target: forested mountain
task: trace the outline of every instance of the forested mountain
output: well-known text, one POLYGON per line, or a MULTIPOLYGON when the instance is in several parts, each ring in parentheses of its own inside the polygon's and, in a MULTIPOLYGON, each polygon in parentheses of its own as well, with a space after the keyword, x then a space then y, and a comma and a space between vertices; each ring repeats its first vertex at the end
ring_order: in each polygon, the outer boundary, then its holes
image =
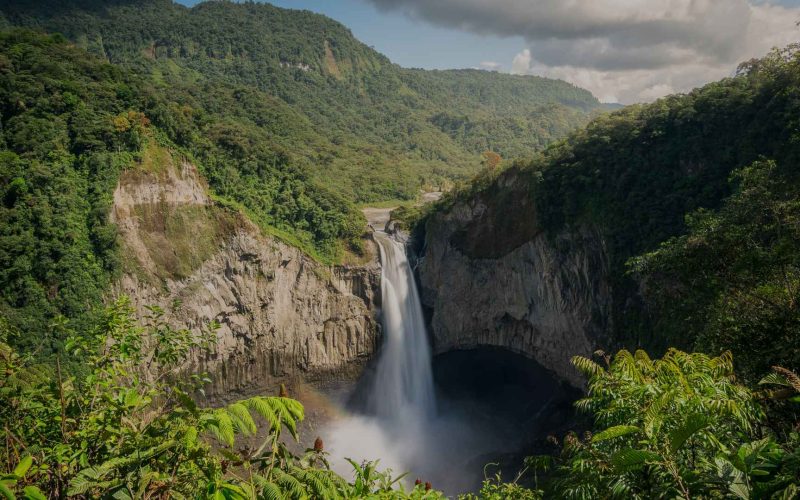
POLYGON ((355 39, 347 28, 325 17, 305 11, 287 10, 260 3, 205 2, 190 9, 167 0, 2 2, 3 23, 62 33, 81 47, 106 60, 148 75, 169 100, 191 107, 193 120, 205 123, 202 133, 235 149, 250 141, 289 155, 293 163, 309 169, 313 176, 354 202, 414 197, 422 184, 436 185, 455 178, 467 178, 479 169, 481 152, 490 149, 505 157, 526 156, 585 121, 588 112, 600 106, 592 94, 561 81, 469 70, 455 71, 427 71, 403 69, 355 39))
POLYGON ((320 15, 257 3, 207 2, 190 9, 167 0, 1 2, 0 25, 63 34, 67 39, 11 32, 2 39, 2 76, 3 218, 2 267, 3 307, 25 331, 60 313, 72 318, 82 317, 98 303, 118 269, 114 229, 107 221, 110 198, 120 170, 143 161, 150 143, 169 147, 195 162, 221 204, 243 212, 258 225, 326 263, 337 261, 347 249, 359 253, 363 218, 354 206, 357 202, 415 198, 421 187, 468 177, 480 168, 481 153, 490 148, 508 156, 529 154, 583 122, 599 104, 590 93, 560 81, 476 71, 429 71, 402 69, 355 39, 346 27, 320 15))
MULTIPOLYGON (((799 493, 800 437, 798 424, 800 339, 800 46, 791 46, 740 66, 735 76, 688 92, 602 116, 529 161, 482 174, 475 183, 450 193, 418 217, 415 227, 423 256, 419 269, 421 288, 433 311, 432 334, 435 341, 451 341, 453 323, 460 341, 521 350, 554 368, 577 348, 587 353, 571 360, 588 381, 587 396, 574 406, 592 418, 592 432, 566 434, 554 455, 529 458, 525 465, 538 470, 556 470, 541 495, 553 498, 797 498, 799 493)), ((508 498, 523 496, 506 484, 508 498)), ((413 210, 405 213, 413 224, 413 210)))
MULTIPOLYGON (((245 144, 247 155, 206 137, 187 109, 167 100, 151 82, 100 60, 67 43, 61 36, 43 36, 20 30, 0 34, 0 94, 2 101, 2 149, 0 168, 2 206, 0 210, 0 253, 3 314, 22 332, 35 331, 60 314, 83 327, 120 268, 116 227, 108 220, 113 192, 121 171, 135 167, 158 172, 161 167, 158 151, 166 147, 195 162, 199 158, 206 175, 217 182, 220 205, 245 213, 266 231, 274 233, 324 259, 333 259, 343 244, 354 243, 362 231, 362 216, 340 196, 315 184, 305 171, 290 164, 287 158, 256 141, 245 144)), ((42 341, 22 334, 21 340, 42 341)))

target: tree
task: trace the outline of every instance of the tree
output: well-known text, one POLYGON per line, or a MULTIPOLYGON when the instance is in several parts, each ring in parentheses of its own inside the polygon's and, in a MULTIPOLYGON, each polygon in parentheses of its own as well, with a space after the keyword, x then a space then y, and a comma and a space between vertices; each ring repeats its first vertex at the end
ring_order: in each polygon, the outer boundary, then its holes
POLYGON ((712 352, 730 350, 737 356, 740 373, 753 383, 774 365, 795 367, 800 364, 800 256, 800 195, 790 165, 782 167, 773 161, 761 160, 734 172, 730 179, 737 189, 717 211, 699 210, 687 216, 688 234, 665 241, 657 250, 632 260, 630 266, 646 285, 646 295, 669 318, 667 331, 677 340, 679 336, 695 340, 696 349, 712 352))
POLYGON ((488 150, 482 153, 482 163, 486 169, 490 171, 494 171, 502 161, 502 157, 498 154, 492 151, 488 150))

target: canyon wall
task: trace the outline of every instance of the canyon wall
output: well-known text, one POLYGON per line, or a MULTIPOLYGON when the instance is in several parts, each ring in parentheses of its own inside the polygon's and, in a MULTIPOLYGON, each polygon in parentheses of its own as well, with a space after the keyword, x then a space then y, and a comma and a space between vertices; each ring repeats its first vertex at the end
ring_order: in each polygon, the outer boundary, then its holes
POLYGON ((580 386, 582 381, 569 359, 576 354, 588 355, 597 347, 610 328, 612 299, 606 248, 601 235, 590 227, 583 226, 549 237, 537 227, 534 203, 525 187, 525 181, 510 171, 497 182, 498 192, 488 191, 456 202, 428 217, 418 268, 422 300, 432 310, 431 329, 435 353, 485 346, 501 347, 528 356, 574 385, 580 386))
POLYGON ((226 399, 251 394, 279 381, 298 379, 308 382, 332 376, 355 376, 375 350, 378 326, 372 314, 380 297, 380 269, 376 259, 364 266, 345 267, 321 265, 296 248, 266 235, 242 215, 214 205, 206 193, 206 187, 193 165, 169 156, 158 172, 132 170, 123 174, 114 195, 112 218, 119 228, 125 271, 112 292, 116 295, 128 295, 140 316, 148 314, 147 306, 159 306, 170 325, 197 331, 217 321, 217 344, 212 354, 193 353, 185 366, 193 372, 207 371, 213 381, 206 393, 226 399))

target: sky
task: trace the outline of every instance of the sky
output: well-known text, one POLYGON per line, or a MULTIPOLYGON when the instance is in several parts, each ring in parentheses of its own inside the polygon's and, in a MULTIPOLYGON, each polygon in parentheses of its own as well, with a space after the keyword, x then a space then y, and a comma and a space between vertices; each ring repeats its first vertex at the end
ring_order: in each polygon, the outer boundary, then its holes
MULTIPOLYGON (((562 79, 589 90, 602 101, 623 103, 648 102, 668 94, 687 91, 702 84, 731 75, 741 61, 762 56, 772 48, 800 41, 800 0, 271 0, 274 5, 322 13, 347 25, 356 37, 402 66, 432 69, 475 68, 520 74, 530 74, 562 79)), ((198 0, 178 0, 188 6, 198 0)))

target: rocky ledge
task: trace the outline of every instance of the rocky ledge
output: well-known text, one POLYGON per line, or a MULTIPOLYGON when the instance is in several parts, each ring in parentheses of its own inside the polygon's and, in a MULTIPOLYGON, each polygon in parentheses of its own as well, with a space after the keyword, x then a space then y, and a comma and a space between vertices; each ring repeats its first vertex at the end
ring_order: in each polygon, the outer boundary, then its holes
POLYGON ((432 311, 431 328, 435 353, 486 346, 501 347, 530 357, 577 387, 583 383, 579 375, 570 363, 571 355, 591 353, 610 327, 611 291, 608 276, 608 260, 604 243, 599 233, 588 227, 581 227, 549 237, 537 228, 535 208, 523 184, 512 172, 499 182, 504 190, 502 197, 486 198, 479 196, 459 201, 429 217, 425 227, 423 248, 419 257, 418 272, 423 303, 432 311))
POLYGON ((209 373, 213 381, 206 393, 224 399, 250 394, 281 381, 313 381, 332 376, 356 376, 375 350, 378 327, 373 314, 380 297, 380 270, 378 262, 353 267, 325 266, 305 255, 302 251, 265 234, 243 217, 214 206, 194 165, 173 159, 160 174, 132 170, 123 174, 115 193, 112 217, 120 232, 126 271, 114 288, 114 295, 128 295, 139 314, 147 314, 146 306, 158 306, 165 311, 165 319, 173 326, 197 331, 217 321, 217 346, 211 355, 192 354, 186 368, 209 373))

